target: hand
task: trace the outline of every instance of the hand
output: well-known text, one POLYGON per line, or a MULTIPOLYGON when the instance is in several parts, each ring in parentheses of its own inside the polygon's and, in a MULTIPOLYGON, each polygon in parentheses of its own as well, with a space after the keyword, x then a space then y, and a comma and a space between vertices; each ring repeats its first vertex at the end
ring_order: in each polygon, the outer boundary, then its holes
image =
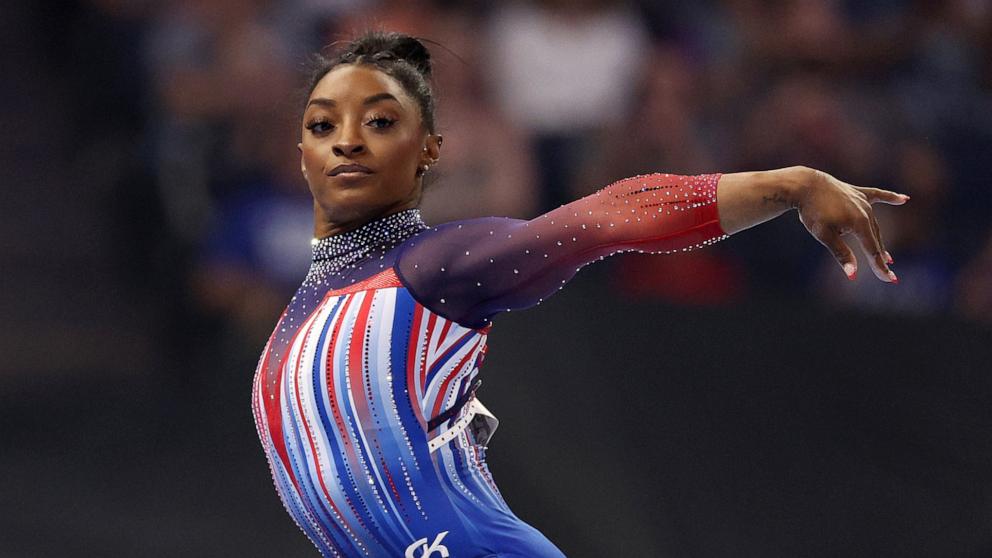
POLYGON ((802 189, 796 203, 800 220, 814 238, 827 247, 844 270, 849 279, 853 280, 857 272, 857 258, 841 237, 852 233, 858 240, 876 276, 882 281, 898 283, 898 279, 888 266, 893 260, 886 250, 871 204, 881 202, 900 206, 910 199, 907 195, 869 187, 857 187, 839 180, 821 171, 813 171, 812 181, 802 189))

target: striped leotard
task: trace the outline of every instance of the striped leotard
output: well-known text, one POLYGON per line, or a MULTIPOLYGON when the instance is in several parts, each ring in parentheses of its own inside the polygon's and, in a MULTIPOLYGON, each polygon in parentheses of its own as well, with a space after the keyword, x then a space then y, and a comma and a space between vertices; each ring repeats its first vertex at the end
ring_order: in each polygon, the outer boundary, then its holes
POLYGON ((431 431, 429 421, 466 398, 483 360, 494 314, 533 306, 562 287, 583 265, 622 251, 662 253, 691 250, 727 238, 719 223, 716 199, 717 174, 694 176, 654 174, 625 179, 531 220, 492 217, 451 222, 428 228, 416 208, 398 212, 338 235, 314 241, 312 268, 281 316, 261 355, 254 382, 252 411, 278 493, 289 513, 324 556, 433 558, 520 557, 562 557, 562 553, 538 531, 516 517, 503 500, 485 462, 486 437, 474 428, 459 428, 476 404, 466 405, 431 431), (449 431, 458 434, 438 446, 437 438, 449 431))

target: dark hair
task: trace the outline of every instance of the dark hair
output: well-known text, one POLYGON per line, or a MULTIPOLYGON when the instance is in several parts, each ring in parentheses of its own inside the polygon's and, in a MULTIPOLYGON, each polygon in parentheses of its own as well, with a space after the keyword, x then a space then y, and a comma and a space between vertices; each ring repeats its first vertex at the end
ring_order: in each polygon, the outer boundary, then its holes
POLYGON ((398 81, 404 89, 418 104, 424 124, 430 133, 436 133, 435 124, 435 106, 433 92, 430 82, 432 73, 430 52, 418 39, 401 33, 371 30, 365 32, 348 43, 337 54, 327 57, 318 53, 313 57, 307 91, 307 98, 311 94, 319 81, 334 68, 342 64, 363 64, 372 65, 398 81))

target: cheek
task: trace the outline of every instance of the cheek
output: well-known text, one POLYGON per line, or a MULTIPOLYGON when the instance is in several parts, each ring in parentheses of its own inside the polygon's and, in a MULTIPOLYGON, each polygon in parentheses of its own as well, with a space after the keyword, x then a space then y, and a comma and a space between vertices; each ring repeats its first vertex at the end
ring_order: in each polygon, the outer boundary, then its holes
POLYGON ((388 158, 398 170, 396 171, 405 172, 407 167, 415 165, 420 151, 420 142, 415 134, 409 133, 397 138, 389 145, 383 146, 388 152, 388 158))
POLYGON ((303 162, 306 168, 308 175, 313 176, 317 173, 322 172, 323 164, 323 156, 319 149, 313 147, 303 146, 302 154, 303 162))

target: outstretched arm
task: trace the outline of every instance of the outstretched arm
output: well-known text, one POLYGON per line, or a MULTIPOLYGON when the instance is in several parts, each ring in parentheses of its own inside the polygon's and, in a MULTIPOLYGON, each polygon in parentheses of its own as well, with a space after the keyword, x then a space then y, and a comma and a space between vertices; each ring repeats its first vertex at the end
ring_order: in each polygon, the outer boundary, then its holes
POLYGON ((887 267, 893 260, 886 250, 871 205, 877 201, 900 206, 908 200, 909 196, 875 188, 857 187, 841 181, 824 172, 802 166, 766 171, 723 174, 717 189, 720 211, 720 225, 727 234, 732 234, 771 219, 791 209, 798 210, 800 220, 811 234, 831 252, 849 278, 853 280, 857 271, 857 260, 853 252, 841 239, 842 235, 853 234, 857 238, 876 276, 885 282, 898 282, 897 276, 887 267))
POLYGON ((690 250, 708 245, 794 208, 799 210, 800 219, 817 239, 831 249, 843 266, 857 263, 840 236, 852 232, 858 236, 867 253, 875 256, 878 277, 890 280, 880 237, 869 205, 873 202, 904 203, 900 194, 874 189, 853 187, 812 169, 796 167, 764 172, 683 176, 660 173, 626 178, 530 220, 495 217, 449 222, 422 232, 404 244, 397 261, 397 273, 413 295, 428 308, 465 326, 480 327, 497 312, 533 306, 560 289, 582 266, 615 253, 629 251, 660 253, 690 250))

